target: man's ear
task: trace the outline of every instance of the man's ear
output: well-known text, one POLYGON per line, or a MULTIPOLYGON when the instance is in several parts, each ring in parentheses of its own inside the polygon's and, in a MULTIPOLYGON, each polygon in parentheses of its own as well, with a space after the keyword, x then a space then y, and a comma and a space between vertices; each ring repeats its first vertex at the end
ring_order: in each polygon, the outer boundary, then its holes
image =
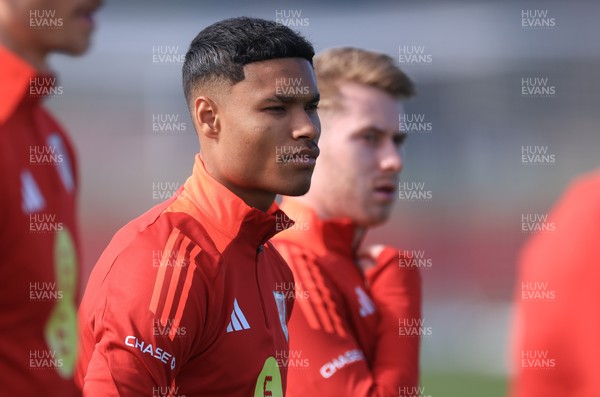
POLYGON ((194 104, 193 120, 196 126, 198 134, 201 138, 203 136, 212 139, 217 139, 220 131, 220 122, 217 104, 210 98, 206 96, 200 96, 195 99, 194 104))

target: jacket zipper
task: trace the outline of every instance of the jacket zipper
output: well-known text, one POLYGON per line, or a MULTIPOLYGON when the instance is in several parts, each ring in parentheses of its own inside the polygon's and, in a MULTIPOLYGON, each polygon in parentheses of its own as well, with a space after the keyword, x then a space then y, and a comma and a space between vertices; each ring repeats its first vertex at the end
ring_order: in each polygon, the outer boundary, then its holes
POLYGON ((270 329, 270 324, 266 309, 266 306, 260 284, 259 275, 259 267, 258 269, 259 256, 263 250, 263 246, 262 244, 256 249, 255 260, 255 275, 257 287, 263 313, 263 315, 265 322, 266 329, 270 329))

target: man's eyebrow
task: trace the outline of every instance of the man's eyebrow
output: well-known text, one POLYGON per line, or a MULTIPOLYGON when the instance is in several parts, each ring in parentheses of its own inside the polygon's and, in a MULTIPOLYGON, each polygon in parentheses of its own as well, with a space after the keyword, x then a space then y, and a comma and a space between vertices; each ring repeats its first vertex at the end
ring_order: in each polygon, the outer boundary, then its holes
POLYGON ((383 129, 377 126, 371 125, 362 128, 358 130, 358 133, 362 133, 371 132, 381 135, 390 135, 394 138, 398 138, 405 139, 408 135, 405 131, 399 130, 400 129, 391 131, 383 129))
MULTIPOLYGON (((374 125, 366 125, 358 131, 363 132, 371 132, 379 134, 389 134, 390 132, 384 129, 374 125)), ((395 131, 391 133, 393 134, 394 134, 398 131, 395 131)))
POLYGON ((320 101, 320 95, 321 94, 317 93, 307 100, 304 100, 305 96, 291 95, 284 95, 276 94, 272 96, 265 99, 265 102, 292 103, 300 102, 307 103, 316 103, 320 101))

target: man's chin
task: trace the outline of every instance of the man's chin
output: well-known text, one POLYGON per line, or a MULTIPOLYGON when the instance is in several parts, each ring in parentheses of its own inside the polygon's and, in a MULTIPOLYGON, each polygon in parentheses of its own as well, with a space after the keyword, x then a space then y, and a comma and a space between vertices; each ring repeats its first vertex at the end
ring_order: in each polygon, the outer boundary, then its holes
POLYGON ((385 223, 390 219, 392 211, 392 206, 387 206, 384 208, 377 208, 364 214, 360 222, 359 222, 361 226, 371 228, 369 227, 374 227, 379 226, 385 223))
POLYGON ((304 181, 294 184, 289 184, 279 189, 277 193, 286 196, 291 196, 295 197, 297 196, 301 196, 305 194, 310 190, 311 183, 309 178, 308 181, 304 181))
POLYGON ((90 45, 90 39, 82 39, 63 44, 57 51, 67 55, 74 56, 78 56, 82 55, 89 49, 90 45))

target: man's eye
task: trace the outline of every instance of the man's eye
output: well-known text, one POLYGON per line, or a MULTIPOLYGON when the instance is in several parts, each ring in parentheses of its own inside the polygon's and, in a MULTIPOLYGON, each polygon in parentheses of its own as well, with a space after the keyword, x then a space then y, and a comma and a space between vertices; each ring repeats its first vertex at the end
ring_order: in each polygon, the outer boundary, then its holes
POLYGON ((306 110, 313 112, 317 111, 319 107, 318 108, 318 104, 309 104, 306 108, 306 110))
POLYGON ((376 143, 378 142, 379 138, 376 134, 364 134, 363 137, 364 140, 370 143, 376 143))
POLYGON ((397 135, 393 137, 393 141, 395 146, 399 147, 403 145, 405 143, 407 136, 406 134, 400 134, 402 135, 397 135))
POLYGON ((284 111, 285 109, 285 107, 281 106, 272 106, 274 107, 269 107, 265 108, 265 110, 274 111, 284 111))

